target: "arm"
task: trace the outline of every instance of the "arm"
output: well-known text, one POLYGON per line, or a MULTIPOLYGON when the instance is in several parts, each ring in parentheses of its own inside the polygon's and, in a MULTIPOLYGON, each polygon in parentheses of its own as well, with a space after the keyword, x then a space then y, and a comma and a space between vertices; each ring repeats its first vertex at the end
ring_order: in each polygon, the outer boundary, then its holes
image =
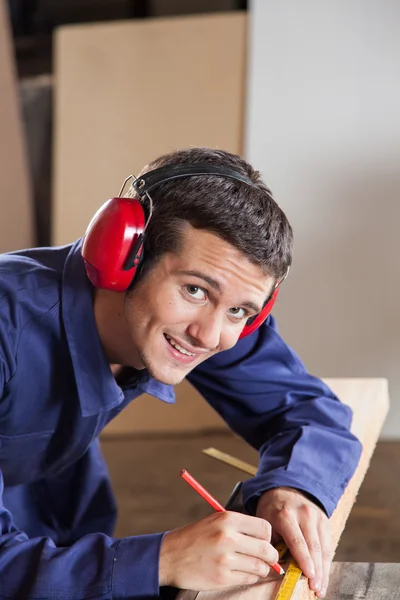
POLYGON ((159 595, 158 572, 158 560, 162 534, 133 537, 120 540, 100 534, 88 534, 69 547, 57 547, 50 538, 38 537, 30 539, 14 525, 11 514, 5 507, 1 499, 3 492, 3 480, 0 471, 0 596, 25 600, 32 598, 51 599, 55 597, 75 599, 90 598, 104 599, 155 596, 159 595))
POLYGON ((257 332, 239 341, 234 348, 215 356, 198 367, 188 376, 189 380, 221 415, 233 430, 260 452, 260 462, 257 475, 243 484, 243 498, 249 511, 267 519, 273 527, 273 540, 280 536, 284 539, 303 571, 310 579, 310 586, 322 596, 327 585, 331 560, 329 517, 335 508, 358 463, 361 451, 361 444, 350 432, 352 411, 340 402, 324 383, 308 374, 300 360, 278 335, 274 318, 270 317, 257 332))
MULTIPOLYGON (((98 533, 83 536, 73 544, 60 547, 49 537, 30 537, 15 524, 12 517, 13 503, 5 505, 3 498, 4 484, 2 469, 2 453, 0 447, 0 598, 27 600, 31 598, 52 599, 56 597, 80 600, 84 598, 95 598, 99 599, 157 596, 159 592, 159 555, 163 534, 158 534, 117 539, 98 533)), ((5 384, 12 375, 12 363, 7 353, 7 346, 4 342, 0 347, 0 401, 4 396, 5 384)), ((75 497, 71 496, 71 505, 76 502, 77 489, 72 487, 75 497)), ((100 481, 97 487, 93 485, 94 491, 102 486, 100 481)), ((29 515, 29 502, 28 498, 26 509, 29 515)))
POLYGON ((277 333, 274 319, 270 316, 266 323, 255 333, 239 341, 234 348, 216 355, 200 365, 187 378, 224 419, 233 431, 237 433, 261 453, 258 474, 243 485, 244 499, 248 507, 255 507, 260 496, 266 490, 280 486, 294 487, 313 497, 330 517, 357 465, 361 449, 360 443, 349 431, 352 415, 351 410, 340 401, 322 381, 308 374, 303 364, 277 333))
MULTIPOLYGON (((6 490, 5 502, 23 520, 25 514, 29 515, 26 526, 32 533, 31 539, 13 525, 10 512, 0 502, 0 596, 21 600, 37 598, 96 598, 101 599, 159 597, 159 586, 169 585, 193 589, 214 589, 231 585, 254 583, 268 574, 270 565, 278 560, 277 551, 270 545, 271 527, 264 519, 237 513, 215 513, 197 522, 167 533, 116 540, 98 532, 83 535, 82 531, 96 531, 99 522, 103 522, 103 531, 111 530, 108 516, 110 507, 107 484, 102 474, 103 469, 90 469, 91 460, 98 463, 100 459, 97 444, 77 462, 54 478, 40 482, 44 495, 41 502, 46 508, 50 518, 46 523, 36 520, 34 513, 39 489, 31 491, 33 484, 26 489, 23 498, 13 497, 13 488, 6 490), (78 540, 73 544, 66 542, 57 546, 49 536, 32 537, 44 527, 51 527, 56 538, 78 540)), ((37 516, 44 517, 39 509, 37 516)))

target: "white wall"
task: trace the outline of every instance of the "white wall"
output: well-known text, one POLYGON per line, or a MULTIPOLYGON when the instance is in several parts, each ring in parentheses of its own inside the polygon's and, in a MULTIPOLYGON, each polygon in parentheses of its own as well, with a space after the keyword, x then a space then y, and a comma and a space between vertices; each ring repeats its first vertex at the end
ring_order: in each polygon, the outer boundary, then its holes
POLYGON ((315 375, 330 377, 388 377, 392 405, 382 437, 400 437, 400 122, 400 2, 396 0, 287 0, 280 2, 253 0, 250 7, 249 76, 247 106, 246 157, 260 169, 295 228, 295 259, 289 279, 285 283, 275 312, 281 332, 315 375))

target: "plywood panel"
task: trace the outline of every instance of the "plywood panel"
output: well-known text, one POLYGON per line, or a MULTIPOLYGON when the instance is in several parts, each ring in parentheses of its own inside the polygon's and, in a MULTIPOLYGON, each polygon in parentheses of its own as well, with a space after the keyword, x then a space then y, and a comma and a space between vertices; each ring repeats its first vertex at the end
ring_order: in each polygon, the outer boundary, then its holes
MULTIPOLYGON (((325 380, 344 402, 353 408, 354 415, 352 430, 362 443, 363 447, 362 455, 357 469, 331 518, 333 547, 336 548, 347 519, 349 515, 366 472, 383 424, 389 408, 388 384, 386 380, 380 379, 333 380, 325 380)), ((273 573, 265 582, 251 586, 232 588, 219 592, 200 592, 196 594, 191 591, 180 593, 179 600, 232 600, 273 600, 279 588, 281 580, 273 573)), ((296 591, 295 600, 312 600, 316 595, 309 590, 306 578, 302 578, 296 591)))
POLYGON ((0 252, 11 251, 31 246, 33 242, 33 226, 31 202, 25 141, 19 102, 8 11, 4 0, 0 0, 0 162, 1 166, 0 189, 0 252))
MULTIPOLYGON (((121 182, 128 174, 137 172, 146 163, 162 153, 186 146, 211 146, 241 153, 244 104, 246 47, 246 17, 244 13, 210 15, 64 27, 57 32, 55 42, 55 127, 54 162, 55 168, 52 242, 56 244, 68 243, 82 235, 92 215, 102 202, 118 192, 121 182)), ((187 383, 177 387, 179 402, 178 409, 165 406, 147 395, 126 410, 110 427, 111 432, 126 432, 149 429, 159 431, 200 426, 213 426, 220 421, 187 383)))
POLYGON ((117 193, 124 178, 160 154, 180 147, 205 145, 241 153, 245 72, 246 17, 241 13, 157 19, 62 27, 55 37, 55 157, 53 243, 67 243, 82 235, 93 213, 109 197, 117 193))

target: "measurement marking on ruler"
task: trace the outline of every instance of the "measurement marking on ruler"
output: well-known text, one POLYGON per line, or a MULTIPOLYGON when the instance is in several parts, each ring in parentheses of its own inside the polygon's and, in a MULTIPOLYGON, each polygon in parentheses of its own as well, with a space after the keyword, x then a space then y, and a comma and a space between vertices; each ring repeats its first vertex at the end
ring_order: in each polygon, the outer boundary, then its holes
POLYGON ((293 559, 292 559, 290 564, 286 571, 285 575, 276 596, 275 595, 275 600, 291 600, 293 597, 297 587, 297 585, 301 578, 302 572, 293 559))

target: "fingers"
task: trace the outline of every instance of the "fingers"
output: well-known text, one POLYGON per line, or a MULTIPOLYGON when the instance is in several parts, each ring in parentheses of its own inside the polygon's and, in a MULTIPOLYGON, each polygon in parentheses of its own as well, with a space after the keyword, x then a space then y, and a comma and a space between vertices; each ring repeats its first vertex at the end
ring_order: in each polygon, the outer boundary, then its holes
POLYGON ((268 567, 278 562, 279 558, 278 551, 267 541, 245 535, 239 535, 238 541, 240 549, 239 552, 247 556, 252 560, 258 560, 268 565, 268 567))
POLYGON ((228 518, 237 520, 235 527, 243 534, 256 538, 270 542, 271 538, 272 530, 271 524, 266 520, 262 518, 231 512, 227 512, 228 518))
MULTIPOLYGON (((226 512, 224 520, 229 523, 228 527, 233 535, 235 531, 234 535, 237 546, 236 551, 240 556, 244 555, 250 558, 249 560, 258 561, 266 566, 266 575, 269 571, 269 566, 275 564, 279 559, 279 555, 277 551, 270 543, 272 529, 270 523, 264 519, 232 512, 226 512)), ((235 566, 234 569, 245 571, 247 569, 235 566)), ((259 564, 256 571, 259 574, 259 564)), ((251 570, 252 574, 255 571, 251 570)))
POLYGON ((288 514, 286 519, 283 520, 280 531, 289 549, 292 556, 296 561, 306 577, 313 580, 316 574, 313 560, 310 553, 308 546, 301 529, 296 519, 290 514, 288 514))
POLYGON ((269 490, 262 495, 257 505, 257 515, 267 519, 272 525, 275 537, 277 533, 282 536, 292 555, 309 581, 310 588, 317 593, 318 597, 323 597, 327 589, 332 556, 330 522, 322 509, 300 491, 289 488, 282 487, 269 490))
POLYGON ((225 551, 217 554, 214 560, 214 573, 212 576, 212 583, 216 584, 216 588, 235 585, 247 585, 252 584, 266 577, 270 570, 268 565, 261 559, 237 552, 233 552, 225 550, 225 551))
POLYGON ((332 556, 331 545, 331 533, 329 519, 323 519, 313 518, 310 514, 308 517, 301 525, 305 541, 314 564, 315 572, 315 577, 310 579, 309 584, 311 589, 316 592, 318 597, 324 597, 328 586, 332 556))
POLYGON ((318 597, 324 597, 329 580, 329 575, 332 555, 331 550, 331 540, 330 525, 328 519, 320 520, 315 512, 313 516, 311 512, 299 524, 293 516, 288 515, 286 519, 282 522, 281 531, 283 537, 293 557, 296 561, 303 572, 309 580, 309 586, 316 593, 318 597))
POLYGON ((231 570, 245 572, 256 575, 259 577, 266 577, 270 570, 270 566, 278 562, 279 558, 278 551, 270 544, 271 532, 271 524, 264 519, 232 512, 232 513, 227 512, 221 520, 225 521, 226 529, 225 533, 231 536, 234 541, 235 547, 235 554, 230 566, 231 570))
POLYGON ((332 539, 330 523, 327 519, 320 525, 319 532, 321 542, 322 552, 322 574, 321 597, 325 596, 326 592, 329 582, 329 576, 331 567, 332 559, 332 539))
POLYGON ((275 564, 279 559, 277 550, 270 544, 271 532, 271 525, 263 519, 228 511, 211 517, 210 524, 214 522, 217 526, 216 533, 212 540, 216 555, 213 562, 213 567, 217 571, 214 580, 217 587, 229 585, 248 585, 253 584, 267 577, 270 571, 270 565, 275 564))
POLYGON ((231 571, 230 574, 229 585, 224 585, 223 587, 243 586, 252 585, 260 581, 260 577, 256 575, 245 572, 237 571, 231 571))
POLYGON ((302 523, 302 530, 305 542, 314 565, 315 576, 310 578, 309 583, 310 588, 319 595, 322 589, 323 570, 322 551, 322 542, 320 538, 316 520, 310 517, 302 523))
POLYGON ((262 559, 240 553, 236 553, 232 559, 230 566, 231 570, 235 572, 240 572, 249 574, 258 578, 266 578, 270 571, 270 566, 262 559))

